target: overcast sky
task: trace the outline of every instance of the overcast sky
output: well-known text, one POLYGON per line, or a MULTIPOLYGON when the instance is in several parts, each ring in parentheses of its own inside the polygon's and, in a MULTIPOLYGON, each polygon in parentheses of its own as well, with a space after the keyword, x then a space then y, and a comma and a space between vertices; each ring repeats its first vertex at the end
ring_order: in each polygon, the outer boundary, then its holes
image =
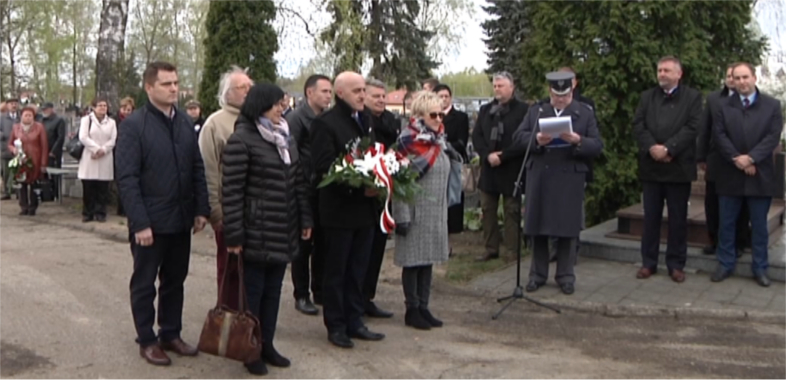
MULTIPOLYGON (((483 39, 485 35, 479 24, 490 16, 482 10, 481 6, 486 4, 485 0, 470 0, 475 9, 474 16, 466 13, 456 25, 462 25, 464 28, 461 46, 456 49, 457 53, 451 56, 438 58, 443 63, 437 70, 437 74, 459 71, 471 67, 481 70, 487 68, 487 56, 483 39)), ((277 27, 281 27, 282 20, 287 20, 288 24, 284 26, 279 39, 280 47, 275 57, 278 62, 279 75, 287 77, 294 77, 300 67, 306 65, 314 55, 313 43, 314 39, 306 32, 303 23, 292 17, 282 17, 276 21, 277 27)), ((312 22, 309 28, 312 33, 325 27, 330 21, 330 16, 324 11, 314 12, 314 7, 310 1, 298 1, 285 1, 286 6, 298 11, 302 14, 309 14, 312 22)))

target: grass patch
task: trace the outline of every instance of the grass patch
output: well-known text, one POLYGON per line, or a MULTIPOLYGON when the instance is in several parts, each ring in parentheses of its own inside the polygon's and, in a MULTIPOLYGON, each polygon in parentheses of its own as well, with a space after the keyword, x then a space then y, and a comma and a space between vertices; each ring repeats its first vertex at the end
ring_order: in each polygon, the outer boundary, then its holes
MULTIPOLYGON (((454 256, 449 259, 444 277, 450 283, 461 285, 465 284, 484 274, 496 271, 510 264, 515 262, 515 256, 511 257, 502 257, 498 259, 482 262, 475 261, 477 256, 481 255, 485 250, 483 246, 482 233, 478 231, 466 231, 462 233, 450 236, 451 244, 453 248, 454 256)), ((522 260, 529 256, 529 251, 524 248, 522 260)))

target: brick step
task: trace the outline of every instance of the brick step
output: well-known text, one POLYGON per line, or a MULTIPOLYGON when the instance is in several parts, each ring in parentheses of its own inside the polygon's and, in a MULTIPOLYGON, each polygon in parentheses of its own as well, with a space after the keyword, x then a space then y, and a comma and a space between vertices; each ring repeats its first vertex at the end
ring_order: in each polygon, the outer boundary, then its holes
MULTIPOLYGON (((609 237, 636 240, 640 240, 644 230, 644 214, 643 205, 640 203, 617 211, 617 230, 609 233, 609 237)), ((710 243, 706 227, 706 219, 704 209, 704 197, 696 195, 690 197, 688 212, 688 245, 695 247, 702 247, 710 243)), ((769 232, 772 236, 784 223, 784 213, 786 209, 786 203, 780 199, 773 199, 767 218, 769 232)), ((661 228, 661 240, 666 243, 668 236, 668 212, 665 206, 661 228)))

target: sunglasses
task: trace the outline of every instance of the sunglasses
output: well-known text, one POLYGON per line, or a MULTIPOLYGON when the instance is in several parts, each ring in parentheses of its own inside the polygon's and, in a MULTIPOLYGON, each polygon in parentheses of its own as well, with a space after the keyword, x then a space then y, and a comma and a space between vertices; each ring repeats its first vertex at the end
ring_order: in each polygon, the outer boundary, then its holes
POLYGON ((446 116, 447 115, 443 112, 433 112, 428 114, 431 119, 437 119, 437 118, 441 119, 445 120, 444 119, 446 116))

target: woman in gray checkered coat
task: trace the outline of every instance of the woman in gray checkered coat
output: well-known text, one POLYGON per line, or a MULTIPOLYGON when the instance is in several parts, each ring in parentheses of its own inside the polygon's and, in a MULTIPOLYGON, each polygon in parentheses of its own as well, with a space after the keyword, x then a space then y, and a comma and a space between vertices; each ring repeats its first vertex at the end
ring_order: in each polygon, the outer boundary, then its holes
POLYGON ((428 308, 432 278, 432 265, 447 261, 449 253, 447 215, 448 205, 447 192, 450 169, 449 154, 455 154, 446 143, 442 121, 445 115, 441 107, 440 99, 433 92, 422 92, 417 95, 412 104, 413 118, 409 126, 403 129, 398 141, 399 151, 408 155, 411 161, 410 166, 420 173, 418 184, 423 190, 411 204, 396 202, 393 209, 396 228, 395 265, 403 267, 402 280, 406 307, 405 324, 414 328, 427 330, 433 327, 440 327, 443 323, 432 315, 428 308))

